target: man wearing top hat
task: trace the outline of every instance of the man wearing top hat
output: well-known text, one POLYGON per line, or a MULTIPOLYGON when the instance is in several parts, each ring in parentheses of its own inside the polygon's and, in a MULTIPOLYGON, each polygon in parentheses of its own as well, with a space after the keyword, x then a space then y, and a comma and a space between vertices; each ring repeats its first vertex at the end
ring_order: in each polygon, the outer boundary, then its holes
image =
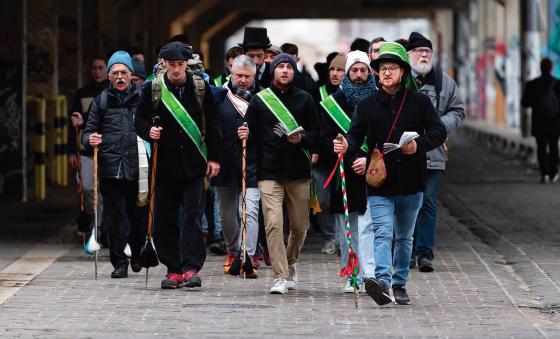
POLYGON ((183 43, 175 41, 164 45, 161 49, 160 54, 166 67, 166 72, 158 79, 146 82, 142 91, 142 99, 135 123, 138 134, 145 140, 158 141, 159 152, 156 177, 154 239, 157 252, 160 260, 167 268, 167 274, 160 287, 164 289, 173 289, 183 287, 201 287, 201 280, 198 274, 204 264, 206 253, 200 222, 204 208, 204 195, 203 180, 206 175, 212 177, 216 176, 220 169, 219 161, 221 149, 220 120, 209 86, 205 83, 204 97, 200 105, 195 92, 196 83, 192 74, 187 72, 187 60, 192 57, 192 49, 183 43), (178 223, 179 210, 184 214, 184 222, 179 230, 178 223), (159 126, 153 126, 153 116, 160 116, 159 126), (155 82, 160 84, 160 90, 151 83, 155 82), (180 210, 181 205, 186 208, 180 210))
POLYGON ((257 68, 256 81, 261 87, 265 88, 269 86, 272 79, 272 76, 270 70, 270 64, 264 62, 267 49, 271 47, 270 41, 267 35, 267 29, 260 27, 245 27, 243 43, 238 44, 243 50, 244 54, 252 58, 257 68))

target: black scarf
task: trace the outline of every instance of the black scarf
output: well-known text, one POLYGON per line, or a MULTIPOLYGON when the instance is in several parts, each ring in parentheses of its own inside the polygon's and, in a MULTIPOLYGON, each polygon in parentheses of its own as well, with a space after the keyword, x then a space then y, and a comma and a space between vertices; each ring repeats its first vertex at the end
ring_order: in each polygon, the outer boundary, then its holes
POLYGON ((234 94, 238 96, 247 101, 250 101, 251 97, 255 94, 260 90, 260 87, 254 85, 249 89, 251 90, 245 90, 241 89, 238 87, 233 85, 233 84, 230 80, 227 85, 228 87, 232 92, 234 94))

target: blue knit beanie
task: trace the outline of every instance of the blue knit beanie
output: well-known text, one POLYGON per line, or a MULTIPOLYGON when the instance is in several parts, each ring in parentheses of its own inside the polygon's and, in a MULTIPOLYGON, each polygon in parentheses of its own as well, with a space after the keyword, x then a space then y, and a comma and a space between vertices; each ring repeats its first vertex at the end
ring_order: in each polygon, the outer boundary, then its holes
POLYGON ((116 51, 109 59, 107 65, 107 70, 108 74, 111 68, 114 64, 122 64, 128 67, 131 72, 135 71, 134 70, 134 69, 131 56, 126 52, 124 51, 116 51))
POLYGON ((270 69, 270 73, 274 76, 274 69, 281 63, 290 63, 295 72, 296 70, 297 72, 297 64, 295 60, 292 55, 284 53, 278 55, 272 60, 270 69))

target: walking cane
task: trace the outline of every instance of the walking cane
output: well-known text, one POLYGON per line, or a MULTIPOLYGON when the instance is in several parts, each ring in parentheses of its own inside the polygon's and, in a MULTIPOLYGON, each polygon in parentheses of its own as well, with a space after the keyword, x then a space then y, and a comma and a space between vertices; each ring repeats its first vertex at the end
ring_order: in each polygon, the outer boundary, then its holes
MULTIPOLYGON (((158 140, 154 141, 152 160, 152 168, 150 188, 150 199, 148 215, 148 227, 146 241, 140 253, 140 262, 141 266, 146 268, 145 287, 147 290, 148 280, 149 268, 157 266, 160 263, 153 243, 152 232, 154 216, 155 194, 155 187, 157 163, 158 151, 158 140)), ((154 116, 154 125, 158 128, 160 116, 154 116)))
MULTIPOLYGON (((243 267, 243 287, 245 293, 246 275, 245 265, 247 258, 247 253, 246 255, 247 246, 246 231, 247 233, 246 220, 246 148, 247 140, 243 138, 242 143, 242 197, 242 213, 241 217, 242 221, 242 262, 241 267, 243 267)), ((242 125, 247 126, 247 122, 242 125)))
MULTIPOLYGON (((80 200, 80 215, 78 218, 78 227, 80 231, 89 230, 89 221, 84 211, 84 194, 83 187, 81 166, 80 147, 79 127, 75 125, 75 136, 76 148, 77 168, 78 180, 80 200), (85 226, 84 223, 88 223, 85 226)), ((82 232, 82 236, 83 246, 85 246, 86 241, 86 237, 85 232, 82 232)))
POLYGON ((97 226, 98 219, 97 221, 98 195, 98 148, 97 145, 94 149, 94 176, 93 180, 94 188, 94 231, 93 229, 94 235, 94 240, 97 245, 95 249, 95 280, 97 280, 98 272, 98 254, 100 247, 96 240, 97 236, 97 230, 98 224, 97 226))
MULTIPOLYGON (((342 277, 351 277, 350 283, 354 291, 355 303, 355 307, 358 308, 358 288, 357 277, 359 270, 359 265, 358 258, 352 247, 351 235, 349 219, 349 213, 347 195, 345 175, 344 166, 343 153, 340 153, 336 164, 331 174, 325 183, 324 188, 326 188, 333 176, 338 166, 340 174, 342 194, 343 198, 344 215, 345 223, 346 238, 348 249, 348 258, 347 265, 341 270, 340 275, 342 277)), ((338 140, 342 140, 342 135, 338 134, 336 138, 338 140)))

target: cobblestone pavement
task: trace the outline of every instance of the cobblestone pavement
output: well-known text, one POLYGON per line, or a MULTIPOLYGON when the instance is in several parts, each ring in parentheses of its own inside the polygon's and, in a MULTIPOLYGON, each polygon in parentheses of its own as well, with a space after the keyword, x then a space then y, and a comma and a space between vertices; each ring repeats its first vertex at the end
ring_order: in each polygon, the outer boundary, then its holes
POLYGON ((451 148, 451 165, 445 179, 435 261, 436 271, 432 273, 412 271, 408 289, 413 303, 408 306, 391 305, 379 307, 365 294, 360 294, 357 310, 352 295, 341 293, 342 284, 338 277, 338 256, 320 254, 321 238, 311 231, 298 264, 298 289, 283 296, 267 294, 272 282, 271 268, 259 269, 259 279, 245 281, 222 273, 223 258, 210 254, 202 271, 203 287, 197 290, 161 290, 158 285, 165 272, 161 265, 151 270, 148 290, 144 285, 144 273, 129 273, 129 279, 109 279, 112 268, 106 256, 102 256, 99 280, 93 280, 93 262, 78 245, 73 246, 33 280, 0 305, 0 337, 110 338, 187 337, 339 337, 343 335, 374 337, 507 337, 530 338, 560 336, 560 323, 555 307, 560 293, 556 286, 558 274, 557 237, 554 233, 560 210, 556 198, 560 185, 546 187, 535 183, 536 176, 514 160, 486 153, 484 148, 474 152, 475 143, 458 134, 451 148))

